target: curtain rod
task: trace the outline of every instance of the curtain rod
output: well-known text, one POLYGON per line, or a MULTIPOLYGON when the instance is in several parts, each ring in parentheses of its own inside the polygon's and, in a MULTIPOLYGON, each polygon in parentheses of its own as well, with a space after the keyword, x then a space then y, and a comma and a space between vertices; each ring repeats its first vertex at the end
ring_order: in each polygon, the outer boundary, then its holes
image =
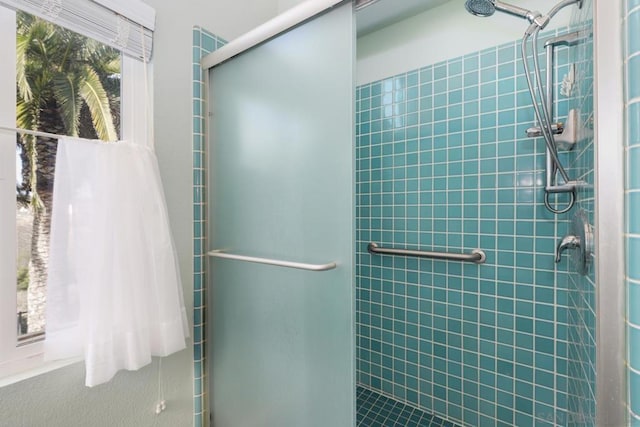
POLYGON ((59 140, 65 138, 69 138, 73 139, 80 140, 94 141, 104 143, 120 143, 124 141, 119 140, 113 141, 109 141, 97 139, 89 139, 78 136, 75 136, 56 134, 38 131, 34 131, 25 129, 9 127, 5 126, 0 126, 0 131, 14 132, 16 133, 30 135, 38 137, 49 138, 59 140))
POLYGON ((0 130, 12 132, 40 137, 50 138, 54 139, 69 138, 73 138, 75 137, 44 132, 35 131, 18 128, 9 127, 5 126, 0 126, 0 130))

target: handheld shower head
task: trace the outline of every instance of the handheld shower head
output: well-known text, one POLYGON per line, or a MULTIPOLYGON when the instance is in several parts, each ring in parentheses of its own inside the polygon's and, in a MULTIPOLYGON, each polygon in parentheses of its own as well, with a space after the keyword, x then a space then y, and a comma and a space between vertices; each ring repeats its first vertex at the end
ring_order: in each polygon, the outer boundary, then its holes
POLYGON ((535 12, 516 6, 505 3, 498 0, 467 0, 465 3, 465 7, 468 12, 476 16, 487 17, 492 15, 496 10, 526 19, 533 24, 533 21, 542 15, 538 12, 535 12))
POLYGON ((466 0, 465 7, 468 12, 476 16, 484 17, 488 17, 494 14, 496 9, 494 3, 490 0, 466 0))

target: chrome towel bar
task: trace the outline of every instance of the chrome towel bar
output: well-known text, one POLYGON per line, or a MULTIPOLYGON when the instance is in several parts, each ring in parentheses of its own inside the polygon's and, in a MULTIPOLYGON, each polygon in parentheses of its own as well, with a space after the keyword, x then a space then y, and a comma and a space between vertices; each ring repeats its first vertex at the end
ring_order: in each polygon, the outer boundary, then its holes
POLYGON ((368 244, 368 251, 373 254, 379 254, 416 257, 443 260, 449 260, 467 262, 473 262, 480 265, 486 261, 486 253, 480 249, 473 249, 470 254, 460 254, 441 252, 433 252, 413 250, 380 248, 376 243, 372 242, 368 244))
POLYGON ((240 261, 256 263, 303 270, 312 271, 325 271, 335 269, 337 265, 334 261, 326 264, 314 264, 302 263, 278 260, 238 255, 226 253, 222 250, 212 250, 206 254, 211 257, 235 260, 240 261))

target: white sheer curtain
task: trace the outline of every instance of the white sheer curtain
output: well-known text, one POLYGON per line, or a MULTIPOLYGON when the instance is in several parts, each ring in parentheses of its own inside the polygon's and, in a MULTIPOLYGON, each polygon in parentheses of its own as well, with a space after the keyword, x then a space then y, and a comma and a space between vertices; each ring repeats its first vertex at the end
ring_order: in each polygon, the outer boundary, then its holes
POLYGON ((48 360, 82 356, 86 365, 86 386, 94 386, 110 380, 120 369, 135 370, 149 363, 152 356, 165 356, 184 348, 188 329, 178 266, 155 154, 149 147, 127 142, 110 143, 70 138, 59 140, 55 177, 47 290, 47 326, 44 357, 48 360))

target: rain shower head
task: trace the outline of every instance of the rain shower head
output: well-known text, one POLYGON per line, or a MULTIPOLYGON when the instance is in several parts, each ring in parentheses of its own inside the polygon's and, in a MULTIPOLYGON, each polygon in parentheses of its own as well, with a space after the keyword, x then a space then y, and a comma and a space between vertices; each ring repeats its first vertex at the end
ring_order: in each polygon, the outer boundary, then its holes
POLYGON ((465 7, 468 12, 476 16, 487 17, 493 15, 496 10, 526 19, 532 23, 537 18, 541 16, 540 12, 535 12, 516 6, 512 5, 496 0, 466 0, 465 7))

